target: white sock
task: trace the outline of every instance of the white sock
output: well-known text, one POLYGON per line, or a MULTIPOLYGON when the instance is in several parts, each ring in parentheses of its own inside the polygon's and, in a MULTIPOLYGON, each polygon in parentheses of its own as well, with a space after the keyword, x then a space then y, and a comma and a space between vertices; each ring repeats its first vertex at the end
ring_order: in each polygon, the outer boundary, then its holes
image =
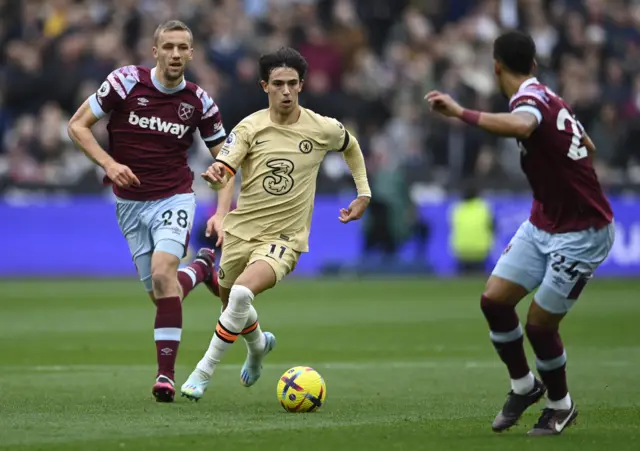
POLYGON ((248 319, 245 326, 245 330, 253 327, 253 330, 246 332, 243 331, 242 336, 246 344, 249 356, 258 359, 262 356, 266 343, 266 340, 258 322, 258 315, 253 305, 251 305, 248 319))
POLYGON ((246 325, 254 295, 249 289, 243 286, 234 285, 230 291, 229 302, 227 307, 221 315, 216 326, 216 330, 210 343, 209 348, 200 362, 196 366, 197 369, 211 376, 220 361, 227 350, 235 341, 240 333, 246 325))
POLYGON ((532 372, 529 372, 527 375, 519 379, 511 379, 511 385, 513 392, 517 394, 522 395, 529 393, 534 387, 535 382, 535 378, 532 372))
POLYGON ((572 403, 571 397, 570 396, 568 392, 565 397, 560 400, 555 401, 547 400, 546 405, 548 408, 556 410, 567 410, 571 409, 572 403))
MULTIPOLYGON (((253 305, 251 305, 247 322, 245 325, 246 330, 255 324, 256 326, 254 330, 250 332, 242 332, 241 334, 247 346, 248 354, 257 356, 261 356, 262 353, 266 344, 266 340, 258 322, 258 315, 253 305)), ((221 306, 221 315, 224 310, 221 306)))

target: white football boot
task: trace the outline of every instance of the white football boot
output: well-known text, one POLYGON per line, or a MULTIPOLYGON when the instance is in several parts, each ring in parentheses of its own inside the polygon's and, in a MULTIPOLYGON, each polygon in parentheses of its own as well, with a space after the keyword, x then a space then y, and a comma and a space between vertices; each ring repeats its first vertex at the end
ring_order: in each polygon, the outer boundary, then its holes
POLYGON ((262 363, 267 354, 275 348, 276 344, 276 338, 271 332, 263 332, 265 339, 265 346, 264 350, 261 354, 255 355, 248 354, 240 373, 241 384, 247 387, 252 386, 261 377, 262 363))
POLYGON ((209 375, 202 371, 196 368, 191 374, 185 383, 181 386, 181 396, 191 400, 197 401, 203 397, 211 379, 209 375))

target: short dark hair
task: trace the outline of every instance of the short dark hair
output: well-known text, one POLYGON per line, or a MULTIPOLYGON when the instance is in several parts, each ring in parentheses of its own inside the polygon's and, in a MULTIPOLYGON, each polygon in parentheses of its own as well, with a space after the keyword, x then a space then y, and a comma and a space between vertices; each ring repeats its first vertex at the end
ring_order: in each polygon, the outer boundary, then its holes
POLYGON ((301 81, 305 78, 307 72, 308 66, 307 62, 298 51, 290 47, 282 47, 274 52, 262 55, 259 60, 259 69, 260 77, 262 81, 268 82, 270 74, 275 68, 284 67, 288 67, 296 70, 301 81))
POLYGON ((519 31, 507 31, 494 41, 494 58, 505 66, 510 71, 519 75, 528 75, 532 73, 536 55, 536 49, 535 42, 529 34, 519 31))
POLYGON ((189 33, 191 42, 193 45, 193 34, 190 28, 183 22, 179 20, 170 20, 163 23, 159 24, 154 33, 154 42, 157 46, 160 35, 164 32, 167 31, 186 31, 189 33))

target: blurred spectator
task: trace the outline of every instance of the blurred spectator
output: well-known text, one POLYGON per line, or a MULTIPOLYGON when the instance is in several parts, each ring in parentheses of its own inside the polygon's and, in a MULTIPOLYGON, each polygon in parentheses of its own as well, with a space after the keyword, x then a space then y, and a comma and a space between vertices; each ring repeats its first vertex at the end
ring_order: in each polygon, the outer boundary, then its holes
POLYGON ((596 120, 592 128, 590 136, 596 147, 597 151, 596 169, 602 181, 606 184, 613 182, 615 180, 613 170, 618 169, 620 165, 624 163, 620 158, 624 158, 624 150, 626 135, 626 130, 616 107, 615 103, 608 103, 602 106, 599 117, 596 120))
MULTIPOLYGON (((256 62, 259 55, 283 45, 294 45, 308 58, 310 69, 301 99, 304 106, 349 123, 367 155, 395 162, 386 169, 415 192, 429 192, 430 188, 454 190, 471 180, 491 189, 526 190, 526 182, 520 173, 518 148, 512 140, 501 140, 456 122, 434 118, 424 107, 423 94, 434 87, 452 94, 469 106, 505 112, 507 102, 497 94, 493 80, 492 41, 505 27, 518 27, 530 31, 538 47, 538 77, 567 99, 598 146, 596 167, 608 187, 632 187, 640 182, 640 3, 617 0, 324 0, 70 0, 0 0, 0 190, 64 190, 74 192, 103 192, 99 169, 94 168, 70 144, 63 131, 69 116, 115 67, 127 64, 152 65, 153 30, 160 21, 179 17, 193 28, 196 54, 186 76, 206 89, 220 105, 227 130, 268 102, 259 84, 256 62)), ((342 160, 328 157, 318 179, 318 193, 333 193, 352 186, 342 160)), ((191 159, 198 169, 205 166, 211 158, 199 142, 192 150, 191 159)), ((96 128, 99 142, 108 147, 103 121, 96 128)), ((205 189, 199 195, 214 196, 205 189)))
POLYGON ((426 257, 426 244, 429 238, 429 227, 417 214, 417 210, 411 198, 407 181, 397 169, 395 161, 390 161, 384 153, 380 153, 373 156, 370 161, 371 183, 372 192, 376 193, 369 206, 368 213, 364 218, 363 250, 362 255, 366 261, 376 253, 383 256, 385 265, 392 265, 398 258, 398 254, 403 245, 414 238, 416 243, 414 261, 419 266, 429 266, 426 257))
POLYGON ((481 198, 475 186, 469 184, 463 188, 462 199, 452 207, 451 216, 451 231, 450 244, 452 253, 456 259, 459 272, 465 274, 483 273, 487 266, 489 256, 494 244, 495 226, 495 220, 489 204, 481 198))

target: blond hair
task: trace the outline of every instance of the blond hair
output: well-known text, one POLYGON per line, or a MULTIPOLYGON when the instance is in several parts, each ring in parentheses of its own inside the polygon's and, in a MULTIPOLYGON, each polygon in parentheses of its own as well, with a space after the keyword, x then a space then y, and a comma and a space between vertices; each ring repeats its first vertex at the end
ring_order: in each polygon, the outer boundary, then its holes
POLYGON ((190 28, 183 22, 179 20, 170 20, 158 25, 154 33, 154 42, 157 46, 160 35, 164 32, 167 31, 185 31, 189 33, 191 44, 193 44, 193 34, 190 28))

